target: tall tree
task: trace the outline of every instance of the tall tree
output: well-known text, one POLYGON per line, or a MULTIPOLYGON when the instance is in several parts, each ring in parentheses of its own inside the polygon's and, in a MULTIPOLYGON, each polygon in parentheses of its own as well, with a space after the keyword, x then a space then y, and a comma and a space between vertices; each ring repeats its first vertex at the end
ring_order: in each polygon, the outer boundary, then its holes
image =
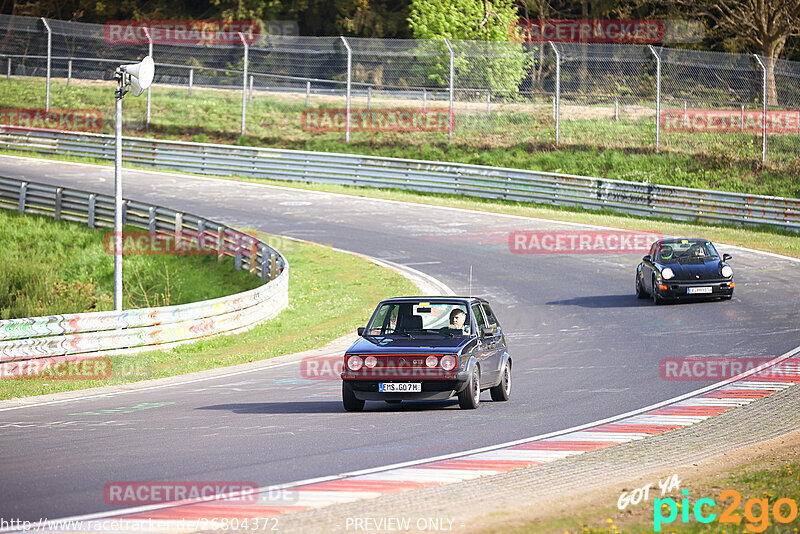
POLYGON ((720 37, 732 37, 740 40, 747 44, 750 51, 758 53, 766 59, 767 81, 767 100, 770 105, 779 104, 774 70, 776 61, 783 53, 790 37, 800 36, 800 0, 674 0, 674 3, 687 7, 697 15, 705 16, 713 22, 720 37))

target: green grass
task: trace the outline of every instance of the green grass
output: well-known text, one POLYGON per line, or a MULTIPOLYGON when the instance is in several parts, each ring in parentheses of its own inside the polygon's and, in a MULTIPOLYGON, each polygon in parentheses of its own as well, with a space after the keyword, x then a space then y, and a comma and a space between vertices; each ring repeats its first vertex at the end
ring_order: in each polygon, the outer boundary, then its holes
POLYGON ((280 250, 290 262, 289 307, 275 318, 260 324, 247 332, 233 336, 220 336, 176 347, 167 351, 156 351, 120 356, 111 356, 112 376, 104 380, 0 380, 0 399, 43 394, 131 382, 151 378, 158 378, 259 360, 315 348, 354 330, 365 323, 377 302, 386 297, 418 292, 405 277, 356 256, 335 251, 328 247, 289 241, 251 231, 280 250))
MULTIPOLYGON (((103 240, 106 230, 92 230, 79 223, 60 221, 41 215, 21 215, 3 208, 0 212, 0 245, 3 251, 3 260, 0 264, 0 319, 111 310, 113 305, 114 256, 104 249, 103 240)), ((221 297, 257 287, 262 282, 243 271, 234 271, 231 257, 218 264, 216 256, 136 255, 125 257, 123 269, 123 307, 128 308, 173 305, 221 297)))
MULTIPOLYGON (((597 177, 800 198, 800 143, 797 135, 774 135, 770 137, 768 163, 760 165, 761 137, 747 134, 702 134, 662 133, 662 152, 654 152, 655 128, 653 117, 622 113, 620 122, 604 118, 581 118, 583 114, 596 112, 594 106, 566 106, 561 126, 562 146, 554 147, 554 125, 548 104, 506 104, 495 107, 490 117, 485 114, 485 105, 458 103, 454 144, 447 144, 447 133, 352 132, 351 143, 344 143, 344 133, 315 133, 302 130, 300 116, 305 107, 303 95, 259 93, 248 106, 247 136, 240 138, 241 93, 233 90, 195 89, 191 98, 184 89, 154 87, 152 102, 152 124, 147 128, 144 123, 146 99, 129 96, 124 100, 125 131, 127 135, 320 151, 343 152, 488 165, 595 176, 597 177)), ((105 133, 113 132, 113 85, 83 82, 68 89, 61 79, 52 84, 51 108, 97 108, 103 111, 105 133)), ((0 82, 0 101, 14 102, 17 107, 43 107, 44 81, 21 78, 0 82)), ((421 107, 421 102, 373 99, 372 107, 421 107)), ((342 99, 312 96, 312 107, 343 107, 342 99)), ((353 107, 364 107, 366 102, 355 98, 353 107)), ((447 104, 439 101, 430 107, 447 104)))
MULTIPOLYGON (((775 503, 781 499, 789 499, 800 507, 800 462, 792 461, 777 465, 773 458, 768 460, 737 466, 726 476, 705 479, 696 484, 680 486, 689 490, 688 503, 691 509, 686 523, 682 523, 682 509, 678 508, 677 518, 671 523, 661 524, 661 532, 669 534, 727 534, 753 532, 764 532, 779 534, 796 534, 800 525, 800 514, 790 523, 781 524, 775 520, 773 513, 775 503), (702 515, 716 514, 716 519, 708 524, 701 524, 694 517, 694 504, 701 498, 711 498, 716 504, 714 510, 705 504, 702 509, 702 515), (737 490, 741 498, 738 507, 733 508, 734 500, 726 494, 724 499, 720 497, 724 490, 737 490), (730 508, 731 516, 740 518, 740 524, 719 521, 723 512, 730 508), (769 512, 767 516, 762 515, 759 506, 747 503, 752 499, 765 502, 769 512)), ((491 531, 509 534, 548 533, 581 534, 645 534, 654 532, 653 503, 655 498, 661 498, 657 487, 654 495, 651 490, 650 501, 630 506, 623 512, 614 507, 600 510, 596 509, 573 514, 572 518, 528 523, 491 531)), ((663 498, 673 498, 678 506, 683 496, 676 490, 663 498)), ((782 503, 781 514, 785 517, 790 517, 790 505, 782 503)), ((664 506, 664 517, 668 517, 669 509, 664 506)))

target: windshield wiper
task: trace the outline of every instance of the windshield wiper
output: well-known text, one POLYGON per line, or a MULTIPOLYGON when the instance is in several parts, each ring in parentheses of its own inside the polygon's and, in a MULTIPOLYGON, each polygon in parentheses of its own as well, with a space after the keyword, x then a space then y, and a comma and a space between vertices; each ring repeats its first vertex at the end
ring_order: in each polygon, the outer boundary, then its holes
POLYGON ((436 329, 425 329, 422 331, 429 333, 433 333, 441 335, 447 335, 452 338, 454 335, 453 333, 436 329))

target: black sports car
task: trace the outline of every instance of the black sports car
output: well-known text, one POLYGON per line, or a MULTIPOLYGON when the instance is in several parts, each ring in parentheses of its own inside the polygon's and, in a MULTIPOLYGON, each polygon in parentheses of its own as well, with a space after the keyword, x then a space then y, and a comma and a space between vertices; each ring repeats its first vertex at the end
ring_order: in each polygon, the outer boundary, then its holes
POLYGON ((665 300, 708 298, 732 299, 734 288, 733 270, 727 262, 732 258, 728 253, 720 256, 711 242, 704 239, 675 238, 656 241, 651 247, 649 255, 644 256, 636 271, 636 295, 642 299, 651 297, 657 305, 665 300))
POLYGON ((477 409, 481 391, 489 389, 493 401, 508 401, 511 388, 511 358, 507 351, 503 332, 487 301, 476 297, 401 297, 380 302, 366 327, 358 329, 359 339, 345 352, 342 391, 344 408, 348 411, 362 411, 366 400, 395 404, 407 400, 428 400, 447 399, 457 395, 461 408, 477 409))

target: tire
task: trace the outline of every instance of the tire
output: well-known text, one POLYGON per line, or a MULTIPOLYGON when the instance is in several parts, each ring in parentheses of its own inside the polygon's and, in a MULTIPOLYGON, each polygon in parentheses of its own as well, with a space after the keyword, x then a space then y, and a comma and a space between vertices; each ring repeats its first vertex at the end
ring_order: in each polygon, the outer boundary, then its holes
POLYGON ((649 295, 646 293, 641 285, 640 281, 640 277, 638 273, 637 272, 636 279, 636 294, 637 298, 642 299, 646 299, 649 295))
POLYGON ((473 370, 469 383, 465 389, 458 393, 459 406, 463 409, 475 409, 479 406, 480 400, 480 381, 477 365, 473 370))
POLYGON ((356 398, 353 392, 352 387, 349 383, 343 381, 342 386, 342 396, 344 409, 349 412, 359 412, 363 410, 365 404, 365 400, 360 400, 356 398))
POLYGON ((385 400, 386 403, 394 405, 399 404, 402 402, 402 399, 392 399, 390 400, 385 400))
POLYGON ((657 287, 657 283, 655 277, 656 276, 653 276, 652 285, 653 288, 652 293, 652 298, 655 305, 659 305, 663 303, 663 299, 658 295, 656 287, 657 287))
POLYGON ((490 388, 491 397, 493 401, 508 401, 510 396, 511 386, 511 365, 508 361, 503 367, 501 374, 501 381, 497 386, 490 388))

